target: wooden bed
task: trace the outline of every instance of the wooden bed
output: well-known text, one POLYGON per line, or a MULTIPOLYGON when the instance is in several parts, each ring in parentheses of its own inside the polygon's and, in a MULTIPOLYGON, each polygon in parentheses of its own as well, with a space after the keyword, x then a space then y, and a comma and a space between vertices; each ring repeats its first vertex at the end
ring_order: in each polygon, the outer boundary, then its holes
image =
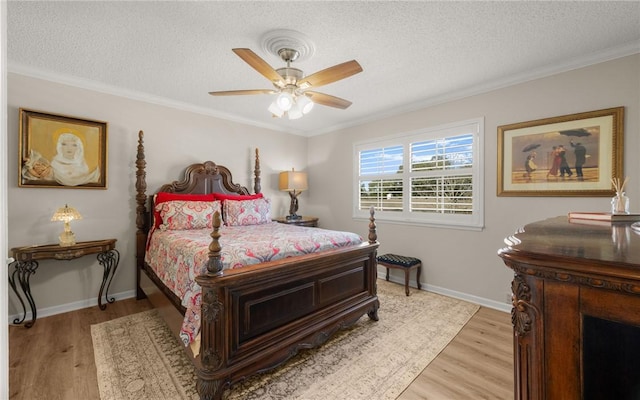
MULTIPOLYGON (((201 399, 221 399, 225 390, 254 374, 265 372, 280 365, 303 349, 316 347, 324 343, 337 331, 353 324, 366 313, 372 320, 378 320, 377 312, 379 305, 376 290, 377 269, 376 254, 378 246, 373 210, 370 219, 368 237, 362 244, 228 270, 222 269, 219 227, 221 223, 218 213, 214 218, 207 273, 195 279, 202 289, 201 330, 200 352, 195 356, 189 347, 184 348, 197 369, 196 387, 201 399)), ((153 197, 147 195, 143 131, 138 136, 136 183, 136 252, 138 281, 137 292, 138 298, 148 297, 177 337, 185 310, 180 304, 180 299, 164 286, 145 262, 145 252, 150 223, 153 197)), ((154 192, 249 194, 248 189, 233 182, 232 175, 226 167, 208 161, 188 166, 180 180, 164 185, 154 192)), ((254 191, 260 193, 260 169, 258 152, 256 149, 254 191)))

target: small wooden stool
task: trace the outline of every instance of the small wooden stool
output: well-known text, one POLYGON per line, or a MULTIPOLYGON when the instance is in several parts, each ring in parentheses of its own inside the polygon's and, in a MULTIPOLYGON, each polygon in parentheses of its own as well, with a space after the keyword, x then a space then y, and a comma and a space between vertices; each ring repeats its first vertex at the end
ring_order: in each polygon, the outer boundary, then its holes
POLYGON ((385 254, 377 257, 377 262, 381 265, 387 268, 386 276, 386 280, 389 281, 389 268, 404 270, 405 274, 405 288, 406 296, 410 295, 409 287, 410 271, 417 268, 416 280, 418 289, 421 289, 421 285, 420 281, 422 264, 420 259, 412 257, 403 256, 394 254, 385 254))

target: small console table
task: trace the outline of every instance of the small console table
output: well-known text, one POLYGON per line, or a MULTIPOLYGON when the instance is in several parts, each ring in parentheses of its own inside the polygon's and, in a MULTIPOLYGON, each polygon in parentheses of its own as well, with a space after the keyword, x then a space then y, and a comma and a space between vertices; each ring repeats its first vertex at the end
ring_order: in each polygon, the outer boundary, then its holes
POLYGON ((103 291, 106 303, 113 303, 115 298, 108 298, 108 290, 118 265, 120 256, 115 247, 116 239, 103 240, 79 242, 74 245, 63 247, 57 244, 38 245, 12 248, 11 252, 15 261, 9 265, 15 268, 9 276, 9 283, 17 296, 22 306, 24 315, 21 320, 17 318, 12 322, 19 325, 26 319, 26 306, 17 289, 16 278, 23 292, 32 312, 32 320, 24 324, 26 328, 32 327, 35 323, 37 316, 37 311, 30 287, 30 278, 37 270, 39 260, 70 260, 97 253, 97 259, 104 269, 103 277, 98 296, 98 304, 101 311, 107 308, 102 302, 103 291))

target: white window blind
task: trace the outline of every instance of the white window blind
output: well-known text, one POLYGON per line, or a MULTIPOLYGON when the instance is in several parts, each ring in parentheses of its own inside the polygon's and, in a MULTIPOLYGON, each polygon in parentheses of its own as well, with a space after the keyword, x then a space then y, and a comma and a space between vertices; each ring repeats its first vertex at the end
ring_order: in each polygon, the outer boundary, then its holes
POLYGON ((354 144, 354 174, 357 185, 354 195, 354 217, 367 217, 370 207, 375 207, 377 219, 401 222, 475 228, 482 228, 483 216, 481 200, 483 193, 482 176, 483 166, 479 156, 482 152, 483 119, 476 119, 410 133, 396 135, 373 141, 354 144))

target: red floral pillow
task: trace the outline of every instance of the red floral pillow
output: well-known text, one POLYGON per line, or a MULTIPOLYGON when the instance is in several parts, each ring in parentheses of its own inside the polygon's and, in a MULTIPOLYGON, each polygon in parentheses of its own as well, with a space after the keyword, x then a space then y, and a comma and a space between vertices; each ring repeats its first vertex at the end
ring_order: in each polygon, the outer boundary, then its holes
POLYGON ((194 201, 172 200, 156 205, 156 209, 159 213, 163 223, 159 227, 160 230, 182 230, 212 228, 213 213, 221 211, 221 205, 219 201, 194 201))
POLYGON ((233 200, 226 200, 223 204, 225 224, 229 226, 240 226, 264 224, 271 222, 270 203, 270 199, 260 198, 250 200, 241 200, 237 201, 233 200))
POLYGON ((154 229, 163 223, 163 222, 158 209, 157 210, 157 205, 165 202, 174 200, 193 201, 208 201, 213 202, 215 199, 213 193, 207 194, 179 194, 167 192, 158 192, 154 197, 154 222, 153 227, 154 229))

